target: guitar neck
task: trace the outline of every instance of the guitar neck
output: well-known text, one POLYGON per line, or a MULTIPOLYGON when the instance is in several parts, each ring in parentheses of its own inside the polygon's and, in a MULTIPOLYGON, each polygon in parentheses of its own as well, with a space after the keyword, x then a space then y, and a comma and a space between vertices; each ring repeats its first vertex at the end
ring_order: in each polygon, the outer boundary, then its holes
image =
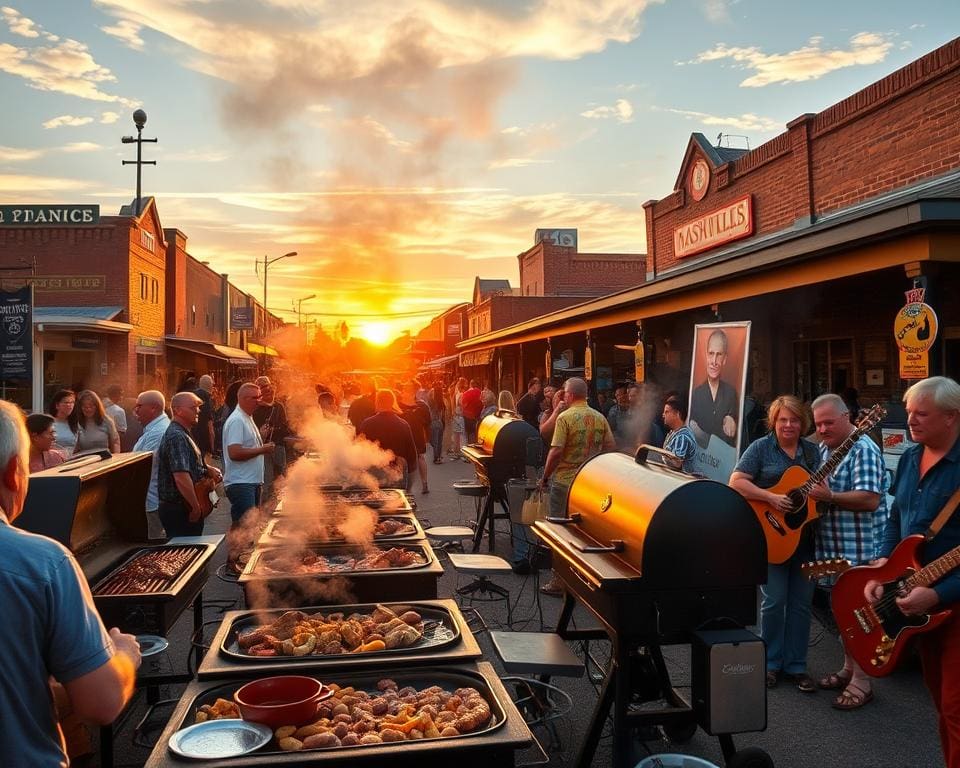
POLYGON ((859 439, 863 432, 859 427, 839 445, 821 465, 816 471, 812 473, 801 489, 804 493, 808 493, 815 486, 823 482, 828 475, 836 469, 859 439))
POLYGON ((919 586, 929 587, 960 566, 960 545, 914 573, 906 581, 906 585, 910 588, 919 586))

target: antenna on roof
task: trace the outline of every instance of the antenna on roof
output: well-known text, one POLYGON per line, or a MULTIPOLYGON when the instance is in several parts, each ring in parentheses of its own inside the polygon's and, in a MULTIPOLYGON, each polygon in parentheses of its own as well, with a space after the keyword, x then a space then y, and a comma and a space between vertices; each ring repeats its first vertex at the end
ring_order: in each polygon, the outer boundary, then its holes
POLYGON ((726 148, 730 148, 730 139, 733 138, 743 139, 746 145, 746 149, 750 151, 749 141, 749 137, 745 135, 724 134, 722 132, 718 134, 717 141, 717 148, 721 147, 723 138, 727 138, 726 148))

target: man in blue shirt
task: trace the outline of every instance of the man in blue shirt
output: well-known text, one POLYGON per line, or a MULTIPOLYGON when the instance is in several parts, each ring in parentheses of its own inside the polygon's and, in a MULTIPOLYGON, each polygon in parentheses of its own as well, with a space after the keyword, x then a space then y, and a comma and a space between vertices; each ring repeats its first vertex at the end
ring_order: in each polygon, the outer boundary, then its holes
MULTIPOLYGON (((911 439, 917 444, 905 450, 899 462, 893 488, 894 502, 881 544, 879 565, 884 563, 898 543, 908 535, 924 533, 960 484, 960 386, 952 379, 937 376, 925 379, 908 388, 904 396, 911 439)), ((956 611, 941 627, 917 637, 925 682, 938 712, 941 743, 947 768, 960 768, 960 615, 956 611)), ((960 571, 955 570, 930 587, 917 586, 895 602, 905 615, 921 615, 944 609, 960 609, 960 571)), ((954 511, 936 536, 922 547, 922 564, 926 564, 960 545, 960 512, 954 511)), ((883 594, 880 585, 872 580, 865 589, 867 599, 874 602, 883 594)))
POLYGON ((29 440, 22 414, 13 404, 0 400, 0 616, 13 633, 4 650, 3 673, 0 678, 0 761, 5 766, 66 766, 68 762, 56 715, 50 679, 63 685, 75 714, 83 721, 107 725, 119 715, 132 695, 141 652, 135 638, 114 628, 107 633, 96 611, 86 581, 70 551, 54 541, 10 526, 22 511, 27 492, 29 440))
POLYGON ((697 448, 696 440, 693 432, 687 424, 687 404, 677 396, 670 396, 664 403, 662 415, 664 423, 669 430, 664 442, 664 449, 676 455, 681 461, 680 469, 687 473, 694 473, 694 460, 697 448))

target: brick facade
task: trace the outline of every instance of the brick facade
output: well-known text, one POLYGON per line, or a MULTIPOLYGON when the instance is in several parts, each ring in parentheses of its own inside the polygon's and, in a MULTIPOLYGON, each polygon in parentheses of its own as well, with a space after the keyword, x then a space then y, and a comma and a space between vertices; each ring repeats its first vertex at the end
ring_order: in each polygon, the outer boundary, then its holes
POLYGON ((960 37, 817 114, 802 115, 787 125, 787 131, 733 160, 717 164, 693 137, 675 191, 663 199, 645 203, 648 252, 651 274, 658 274, 711 255, 711 250, 682 260, 674 254, 674 230, 726 205, 747 193, 753 195, 755 238, 803 224, 834 211, 960 167, 960 133, 955 126, 960 99, 960 37), (711 164, 710 186, 705 198, 696 203, 689 194, 689 168, 701 157, 711 164))
POLYGON ((575 247, 553 245, 545 240, 518 255, 521 292, 524 297, 543 296, 565 296, 588 297, 601 296, 641 284, 645 279, 646 268, 644 254, 603 254, 579 253, 575 247))

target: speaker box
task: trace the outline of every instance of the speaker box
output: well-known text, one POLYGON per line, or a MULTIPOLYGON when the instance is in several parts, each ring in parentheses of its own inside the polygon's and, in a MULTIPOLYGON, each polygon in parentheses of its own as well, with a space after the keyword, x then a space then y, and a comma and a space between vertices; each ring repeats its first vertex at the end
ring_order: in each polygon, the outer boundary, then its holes
POLYGON ((694 633, 692 648, 692 698, 698 721, 703 730, 712 735, 750 732, 765 730, 767 721, 766 656, 764 642, 758 637, 745 629, 701 631, 694 633))

